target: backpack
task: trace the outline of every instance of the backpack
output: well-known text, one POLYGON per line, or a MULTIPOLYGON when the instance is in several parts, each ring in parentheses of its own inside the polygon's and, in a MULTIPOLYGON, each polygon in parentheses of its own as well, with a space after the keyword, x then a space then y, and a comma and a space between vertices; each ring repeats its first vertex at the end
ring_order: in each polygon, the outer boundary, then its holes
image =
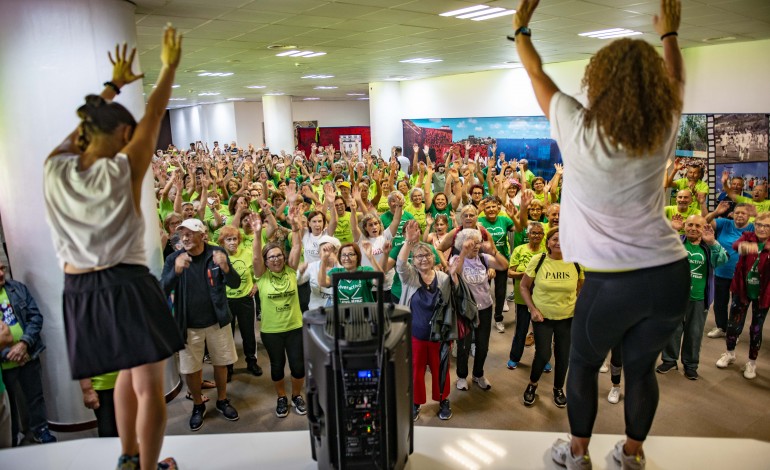
MULTIPOLYGON (((534 291, 535 279, 539 270, 545 259, 548 253, 542 253, 540 258, 535 267, 534 274, 532 278, 532 283, 530 286, 530 294, 534 291)), ((573 262, 578 274, 578 280, 581 272, 581 268, 578 262, 573 262)))

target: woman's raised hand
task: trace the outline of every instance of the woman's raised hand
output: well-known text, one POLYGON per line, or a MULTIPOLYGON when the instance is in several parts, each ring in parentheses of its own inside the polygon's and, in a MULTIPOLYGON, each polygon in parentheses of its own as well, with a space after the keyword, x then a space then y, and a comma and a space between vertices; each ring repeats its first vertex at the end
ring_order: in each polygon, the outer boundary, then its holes
POLYGON ((161 59, 164 66, 168 66, 174 68, 178 66, 181 56, 182 35, 177 33, 176 29, 169 23, 165 29, 162 42, 161 59))
POLYGON ((113 73, 112 82, 120 88, 125 85, 144 77, 144 74, 136 74, 132 71, 133 63, 137 49, 133 47, 127 56, 127 44, 124 43, 121 51, 120 45, 115 45, 115 58, 108 50, 108 57, 113 66, 113 73))

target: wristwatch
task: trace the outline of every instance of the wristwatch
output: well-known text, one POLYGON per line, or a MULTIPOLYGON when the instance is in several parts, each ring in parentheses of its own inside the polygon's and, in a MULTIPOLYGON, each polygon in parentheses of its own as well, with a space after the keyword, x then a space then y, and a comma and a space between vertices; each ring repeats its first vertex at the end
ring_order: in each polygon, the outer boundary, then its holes
POLYGON ((508 35, 507 38, 508 39, 512 41, 515 41, 516 35, 517 37, 520 33, 526 36, 531 36, 531 29, 526 26, 521 26, 515 31, 513 35, 508 35))

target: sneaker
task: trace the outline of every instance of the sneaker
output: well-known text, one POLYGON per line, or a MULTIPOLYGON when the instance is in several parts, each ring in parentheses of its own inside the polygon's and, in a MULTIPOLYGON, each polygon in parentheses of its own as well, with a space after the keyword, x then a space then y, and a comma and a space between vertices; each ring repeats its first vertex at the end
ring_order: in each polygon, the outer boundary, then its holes
POLYGON ((457 382, 456 383, 456 389, 466 391, 470 389, 469 388, 466 378, 458 378, 457 382))
POLYGON ((50 433, 48 426, 44 426, 34 433, 33 438, 35 442, 44 444, 57 442, 57 438, 50 433))
POLYGON ((525 340, 525 347, 530 347, 534 345, 534 335, 531 331, 526 337, 525 340))
POLYGON ((173 457, 169 457, 165 459, 158 463, 157 469, 160 470, 178 470, 178 465, 174 458, 173 457))
POLYGON ((523 396, 523 401, 526 406, 531 406, 535 403, 537 395, 536 394, 537 386, 532 384, 528 384, 523 396))
POLYGON ((470 356, 475 357, 476 348, 476 344, 474 343, 472 343, 470 349, 470 356))
POLYGON ((656 372, 661 374, 665 374, 672 370, 678 370, 678 367, 676 363, 670 362, 664 362, 662 363, 655 368, 656 372))
POLYGON ((687 379, 692 380, 698 380, 699 376, 696 370, 694 369, 689 368, 685 368, 684 373, 684 375, 687 379))
POLYGON ((715 339, 716 338, 721 338, 726 336, 726 332, 722 329, 718 327, 715 327, 707 333, 707 337, 715 339))
POLYGON ((472 380, 475 383, 483 390, 487 391, 491 389, 492 387, 488 380, 483 376, 481 377, 473 377, 472 380))
POLYGON ((553 388, 553 400, 555 405, 560 408, 563 408, 567 406, 567 399, 563 391, 563 389, 559 388, 553 388))
POLYGON ((549 361, 544 367, 543 371, 544 373, 548 373, 552 372, 552 367, 549 361))
POLYGON ((263 374, 263 370, 258 364, 256 359, 247 359, 247 369, 252 375, 257 376, 262 376, 263 374))
POLYGON ((606 373, 609 371, 609 367, 607 362, 605 360, 599 370, 600 373, 606 373))
POLYGON ((189 423, 191 431, 198 431, 202 427, 206 413, 206 404, 201 404, 199 405, 194 405, 189 423))
POLYGON ((743 374, 745 378, 750 380, 755 378, 756 376, 756 365, 750 361, 745 364, 745 365, 743 369, 743 374))
POLYGON ((444 420, 449 420, 452 416, 452 412, 449 399, 445 399, 440 402, 438 415, 439 419, 444 420))
POLYGON ((284 418, 289 415, 289 410, 288 397, 282 396, 277 398, 276 416, 280 418, 284 418))
POLYGON ((500 333, 504 333, 505 331, 505 327, 503 323, 501 322, 495 322, 495 329, 500 333))
POLYGON ((222 400, 216 400, 216 409, 228 420, 233 421, 237 421, 239 418, 238 412, 235 409, 230 403, 230 399, 226 399, 222 400))
POLYGON ((735 361, 735 355, 734 351, 729 351, 722 354, 719 360, 717 360, 716 365, 719 368, 725 368, 734 363, 735 361))
POLYGON ((305 401, 301 395, 297 395, 292 397, 291 401, 292 405, 295 409, 296 413, 299 415, 307 415, 307 407, 305 401))
POLYGON ((510 360, 507 363, 507 368, 511 370, 513 370, 517 368, 518 363, 514 361, 510 360))
POLYGON ((421 409, 421 405, 415 404, 413 404, 413 421, 417 422, 416 421, 418 420, 421 409))
POLYGON ((515 300, 515 293, 513 290, 506 298, 507 303, 508 302, 511 302, 515 300))
POLYGON ((615 446, 612 452, 612 456, 616 463, 624 470, 642 470, 645 468, 646 462, 644 455, 626 455, 623 449, 625 441, 621 440, 615 446))
POLYGON ((505 302, 504 302, 502 311, 505 312, 509 312, 510 310, 510 308, 507 301, 505 302))
POLYGON ((612 404, 616 404, 619 402, 620 398, 621 391, 620 387, 614 386, 613 386, 610 391, 607 398, 610 403, 612 404))
POLYGON ((582 456, 576 457, 572 455, 571 450, 570 442, 562 439, 558 439, 551 447, 551 454, 552 460, 560 466, 565 467, 569 470, 592 470, 592 465, 591 460, 588 454, 582 456))
POLYGON ((138 470, 140 465, 139 454, 131 456, 125 454, 120 456, 118 461, 117 470, 138 470))

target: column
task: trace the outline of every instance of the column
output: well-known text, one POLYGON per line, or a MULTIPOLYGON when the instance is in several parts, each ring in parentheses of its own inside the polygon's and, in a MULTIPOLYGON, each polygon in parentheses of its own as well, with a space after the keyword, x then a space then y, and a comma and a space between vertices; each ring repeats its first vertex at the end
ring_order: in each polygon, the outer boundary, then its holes
POLYGON ((288 154, 292 154, 295 148, 294 141, 294 133, 291 96, 283 95, 277 96, 271 95, 263 96, 263 109, 265 137, 265 143, 269 147, 272 154, 279 154, 282 149, 288 154))
MULTIPOLYGON (((13 278, 28 285, 44 317, 43 340, 47 347, 42 356, 44 388, 49 421, 58 424, 69 424, 94 420, 93 413, 83 406, 79 384, 71 379, 67 356, 62 311, 63 274, 57 261, 45 215, 43 192, 43 164, 47 156, 78 124, 76 112, 87 94, 101 92, 104 82, 111 78, 112 68, 106 54, 118 43, 136 44, 135 4, 122 0, 35 0, 0 2, 0 103, 0 201, 0 208, 13 278)), ((151 271, 159 276, 162 265, 158 220, 155 204, 152 174, 148 171, 143 185, 142 208, 145 217, 147 257, 151 271)), ((137 120, 143 116, 144 106, 141 83, 137 82, 126 87, 117 99, 131 111, 137 120)), ((180 382, 173 360, 168 362, 165 389, 170 390, 180 382)), ((147 56, 148 60, 160 60, 156 51, 147 56)))
POLYGON ((383 156, 389 159, 391 147, 396 146, 403 147, 403 128, 401 119, 401 96, 400 83, 396 81, 388 82, 377 82, 369 84, 369 97, 370 119, 372 146, 375 149, 382 149, 383 156))

